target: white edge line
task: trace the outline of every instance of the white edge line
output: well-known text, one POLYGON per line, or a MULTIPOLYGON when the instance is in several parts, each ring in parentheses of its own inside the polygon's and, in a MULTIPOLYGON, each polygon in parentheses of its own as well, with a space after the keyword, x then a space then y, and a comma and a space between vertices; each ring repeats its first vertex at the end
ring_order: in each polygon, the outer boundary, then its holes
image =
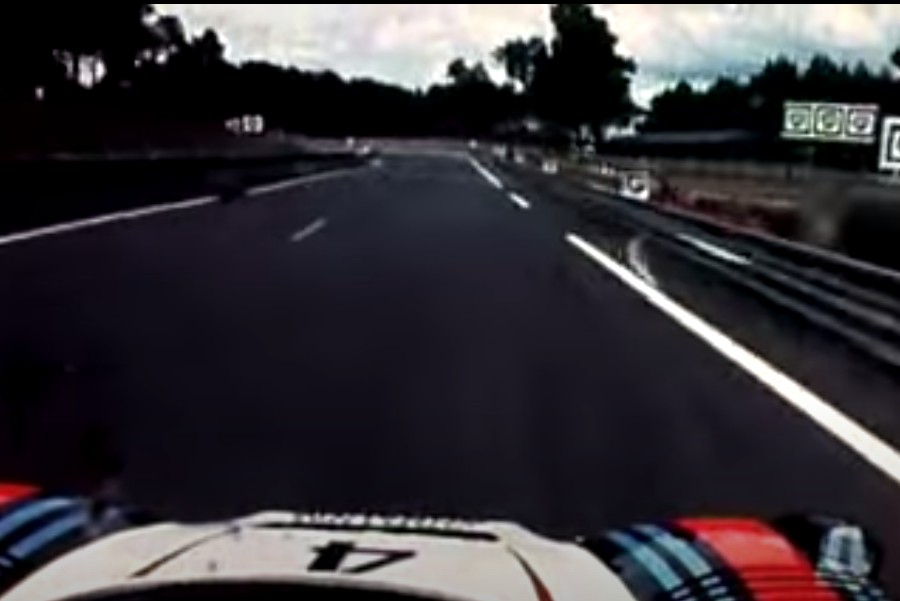
POLYGON ((517 193, 511 192, 509 195, 510 200, 520 208, 524 210, 529 210, 531 207, 531 203, 523 197, 517 193))
POLYGON ((291 178, 291 179, 258 186, 251 188, 246 191, 246 195, 250 197, 265 195, 281 191, 299 185, 300 178, 291 178))
POLYGON ((658 290, 653 288, 627 269, 577 235, 569 234, 566 238, 570 244, 632 289, 647 301, 750 375, 788 404, 805 415, 895 482, 900 485, 900 454, 886 443, 802 385, 729 337, 658 290))
POLYGON ((0 237, 0 246, 4 246, 49 236, 72 232, 113 223, 138 219, 155 215, 191 209, 211 204, 217 202, 218 198, 213 195, 175 203, 150 207, 132 211, 109 214, 97 217, 31 230, 0 237))
POLYGON ((304 241, 318 233, 328 226, 328 220, 325 218, 321 218, 295 233, 290 239, 291 243, 298 243, 304 241))
POLYGON ((354 167, 347 169, 343 169, 296 177, 268 184, 252 187, 246 191, 246 195, 250 197, 256 197, 282 191, 288 189, 302 185, 320 182, 345 176, 358 171, 363 167, 354 167))
MULTIPOLYGON (((153 206, 132 211, 119 212, 81 220, 0 236, 0 247, 38 239, 45 237, 73 232, 85 229, 167 213, 197 208, 218 202, 218 197, 212 195, 174 203, 153 206)), ((349 169, 344 169, 295 178, 246 191, 248 196, 256 196, 288 188, 293 186, 322 181, 347 175, 362 169, 362 167, 356 167, 349 169)))
POLYGON ((499 190, 503 190, 503 183, 493 174, 483 166, 475 159, 471 157, 470 161, 472 165, 479 173, 490 185, 499 190))

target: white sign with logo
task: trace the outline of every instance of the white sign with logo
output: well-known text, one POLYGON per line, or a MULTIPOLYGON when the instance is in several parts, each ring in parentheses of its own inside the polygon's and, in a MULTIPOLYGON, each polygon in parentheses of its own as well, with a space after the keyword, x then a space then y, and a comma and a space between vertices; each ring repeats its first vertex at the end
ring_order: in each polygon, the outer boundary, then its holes
POLYGON ((787 102, 785 106, 782 136, 787 139, 806 141, 835 142, 857 144, 873 144, 876 140, 879 109, 878 105, 804 102, 787 102))
POLYGON ((825 138, 839 138, 842 134, 846 126, 847 116, 847 108, 841 105, 820 104, 815 106, 815 122, 814 132, 816 137, 825 138))
POLYGON ((884 118, 882 124, 881 143, 879 165, 880 169, 886 171, 900 172, 900 117, 896 116, 889 116, 884 118))
POLYGON ((226 129, 231 132, 240 135, 245 135, 249 134, 258 135, 265 133, 265 121, 263 116, 259 115, 247 115, 230 119, 226 123, 226 129))
POLYGON ((633 172, 621 175, 620 192, 620 196, 633 200, 643 202, 650 202, 652 193, 651 186, 650 174, 645 172, 633 172))
POLYGON ((783 128, 783 137, 791 139, 814 139, 814 112, 812 103, 798 103, 788 102, 785 106, 785 116, 783 128))
POLYGON ((851 137, 869 140, 871 143, 875 141, 878 127, 879 108, 874 105, 870 106, 862 105, 855 106, 851 105, 848 109, 845 133, 851 137))
POLYGON ((243 133, 259 135, 265 132, 265 123, 264 118, 260 115, 248 115, 243 117, 243 133))

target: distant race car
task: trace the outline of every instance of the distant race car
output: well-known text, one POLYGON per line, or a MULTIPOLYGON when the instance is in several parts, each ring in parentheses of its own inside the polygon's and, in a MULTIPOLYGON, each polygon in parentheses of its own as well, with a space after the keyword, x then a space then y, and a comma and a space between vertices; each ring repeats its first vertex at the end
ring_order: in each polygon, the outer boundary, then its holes
POLYGON ((887 598, 873 580, 879 553, 862 529, 839 520, 799 517, 768 523, 751 520, 690 520, 615 530, 591 539, 563 542, 551 540, 514 525, 448 520, 270 513, 224 523, 189 525, 164 522, 143 513, 87 499, 50 495, 28 487, 0 486, 0 601, 310 601, 340 599, 367 601, 701 601, 801 601, 879 601, 887 598))

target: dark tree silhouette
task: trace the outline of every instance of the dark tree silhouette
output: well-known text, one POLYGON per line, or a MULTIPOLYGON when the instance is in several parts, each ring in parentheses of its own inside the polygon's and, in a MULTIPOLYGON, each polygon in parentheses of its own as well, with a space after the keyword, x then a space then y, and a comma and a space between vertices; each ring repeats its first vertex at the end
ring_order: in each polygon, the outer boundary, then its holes
MULTIPOLYGON (((226 60, 225 43, 212 28, 195 35, 176 17, 159 13, 149 4, 66 4, 22 3, 7 8, 7 22, 15 25, 18 34, 0 38, 0 102, 7 120, 20 128, 40 123, 62 140, 67 127, 82 132, 88 129, 83 123, 118 119, 223 133, 226 119, 247 114, 262 114, 271 127, 318 135, 438 135, 487 136, 536 121, 566 136, 586 128, 599 135, 605 126, 625 121, 636 113, 629 91, 636 64, 618 51, 618 41, 605 19, 589 4, 549 4, 552 35, 546 40, 539 37, 514 37, 498 47, 491 57, 505 72, 506 84, 494 83, 484 63, 458 58, 448 64, 446 81, 420 91, 366 79, 348 80, 333 72, 315 72, 257 61, 234 65, 226 60)), ((744 129, 774 138, 781 127, 783 102, 790 99, 880 103, 885 112, 900 112, 896 71, 900 69, 900 48, 888 58, 895 68, 876 71, 861 63, 848 66, 821 54, 803 65, 782 56, 773 58, 747 79, 721 78, 702 88, 682 82, 652 100, 643 127, 646 131, 744 129)), ((151 136, 162 127, 135 127, 136 135, 151 136)), ((4 135, 6 140, 39 140, 41 135, 4 135)), ((129 128, 108 125, 111 134, 129 128)))
POLYGON ((448 65, 447 72, 448 85, 433 85, 421 99, 435 132, 443 135, 470 136, 484 135, 495 130, 503 120, 515 111, 515 92, 510 88, 499 87, 492 80, 484 63, 476 62, 470 65, 458 57, 448 65))
MULTIPOLYGON (((887 66, 876 71, 863 63, 843 64, 826 55, 819 54, 802 64, 783 56, 776 57, 764 64, 757 73, 741 79, 721 78, 706 88, 694 88, 684 81, 663 92, 653 99, 642 128, 643 132, 706 132, 697 139, 713 130, 738 130, 755 141, 751 158, 779 160, 790 158, 807 161, 812 157, 818 164, 857 169, 867 165, 873 167, 876 161, 876 150, 866 145, 817 144, 814 153, 810 151, 811 146, 780 142, 785 101, 828 101, 879 105, 884 114, 896 114, 900 109, 897 81, 887 66)), ((724 149, 717 152, 721 157, 724 149)))
MULTIPOLYGON (((31 123, 44 122, 55 138, 64 139, 67 127, 82 132, 109 127, 117 136, 130 128, 113 125, 116 119, 149 124, 170 123, 172 128, 190 127, 220 132, 226 119, 250 113, 262 114, 271 126, 292 131, 338 135, 371 132, 387 135, 490 135, 505 123, 531 115, 571 130, 587 126, 597 131, 603 126, 626 117, 630 111, 629 82, 635 64, 616 52, 617 39, 588 4, 549 5, 555 34, 548 42, 537 38, 513 39, 496 51, 494 58, 505 69, 511 85, 495 84, 484 63, 457 59, 448 66, 447 81, 422 91, 366 80, 346 80, 331 72, 312 72, 261 62, 233 64, 226 60, 224 43, 213 29, 194 36, 177 17, 158 13, 150 3, 88 3, 53 5, 27 2, 7 8, 8 23, 14 23, 21 35, 0 38, 0 103, 18 103, 36 115, 31 123), (67 118, 46 118, 54 112, 67 118)), ((162 128, 135 125, 135 135, 151 136, 162 128)))
POLYGON ((533 89, 538 72, 545 67, 549 58, 549 51, 543 39, 539 37, 532 37, 527 39, 521 38, 510 40, 495 50, 493 54, 493 59, 503 67, 509 80, 516 83, 523 92, 533 89))
POLYGON ((618 41, 605 20, 597 16, 589 4, 551 4, 551 19, 554 30, 553 37, 548 44, 539 38, 513 39, 496 49, 492 57, 504 68, 509 79, 516 83, 523 95, 528 111, 540 117, 549 124, 563 126, 572 132, 587 127, 599 138, 605 126, 625 122, 635 111, 630 95, 631 78, 636 68, 635 62, 616 52, 618 41))
POLYGON ((456 58, 448 65, 447 72, 447 77, 455 86, 465 86, 491 83, 491 79, 486 68, 483 63, 477 62, 470 66, 463 58, 456 58))
POLYGON ((621 122, 631 116, 634 107, 630 97, 630 79, 636 68, 636 63, 616 52, 618 41, 605 20, 596 16, 589 4, 552 4, 551 15, 555 33, 551 46, 551 54, 547 68, 538 73, 538 98, 553 121, 572 127, 588 126, 598 135, 603 126, 621 122))
POLYGON ((158 64, 165 64, 174 56, 185 51, 188 47, 189 41, 184 25, 178 17, 170 15, 164 15, 151 25, 151 32, 153 39, 154 60, 158 64))
POLYGON ((653 100, 643 130, 648 131, 670 131, 728 129, 744 129, 768 136, 776 135, 781 131, 784 102, 789 100, 826 101, 879 104, 887 112, 898 109, 897 86, 887 69, 877 72, 862 63, 852 65, 842 64, 825 55, 816 55, 804 66, 781 55, 769 61, 757 72, 744 80, 721 78, 705 90, 695 89, 683 82, 663 92, 653 100))

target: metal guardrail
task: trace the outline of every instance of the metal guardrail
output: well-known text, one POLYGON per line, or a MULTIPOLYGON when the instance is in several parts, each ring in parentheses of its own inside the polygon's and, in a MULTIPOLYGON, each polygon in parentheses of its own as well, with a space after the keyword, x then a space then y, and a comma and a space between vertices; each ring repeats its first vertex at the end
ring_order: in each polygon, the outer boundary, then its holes
POLYGON ((632 226, 650 234, 669 250, 699 266, 836 336, 868 355, 894 368, 900 368, 900 273, 825 250, 735 227, 681 209, 637 201, 589 187, 586 183, 574 180, 592 200, 583 209, 585 218, 590 219, 590 211, 598 208, 612 212, 632 226))
MULTIPOLYGON (((660 214, 662 220, 647 219, 646 212, 656 209, 650 204, 635 210, 634 201, 618 199, 618 212, 630 213, 634 225, 650 231, 680 256, 713 271, 735 284, 754 293, 813 324, 838 336, 867 354, 894 367, 900 368, 900 305, 881 290, 863 287, 817 267, 806 267, 777 254, 781 247, 761 238, 751 243, 741 239, 744 233, 732 231, 722 225, 717 233, 707 223, 701 228, 689 228, 692 239, 707 243, 705 247, 685 241, 685 223, 664 222, 670 217, 660 214), (711 249, 723 249, 741 259, 732 261, 711 249)), ((815 260, 821 261, 822 257, 813 252, 815 260)), ((841 262, 840 268, 846 271, 847 265, 841 262)))
POLYGON ((309 153, 305 152, 266 157, 230 158, 222 156, 207 158, 124 159, 112 161, 83 156, 76 160, 60 160, 44 158, 17 162, 0 160, 0 176, 3 182, 3 201, 0 205, 0 233, 13 233, 45 227, 55 224, 203 196, 215 196, 227 201, 243 197, 248 188, 324 170, 364 164, 371 156, 363 153, 309 153))
POLYGON ((872 288, 890 292, 900 298, 900 272, 866 262, 829 250, 765 234, 755 231, 727 225, 699 214, 674 207, 653 205, 659 212, 677 219, 703 227, 712 232, 723 231, 736 240, 742 241, 754 247, 766 249, 768 253, 779 257, 785 261, 811 269, 818 269, 832 276, 863 287, 872 288))

